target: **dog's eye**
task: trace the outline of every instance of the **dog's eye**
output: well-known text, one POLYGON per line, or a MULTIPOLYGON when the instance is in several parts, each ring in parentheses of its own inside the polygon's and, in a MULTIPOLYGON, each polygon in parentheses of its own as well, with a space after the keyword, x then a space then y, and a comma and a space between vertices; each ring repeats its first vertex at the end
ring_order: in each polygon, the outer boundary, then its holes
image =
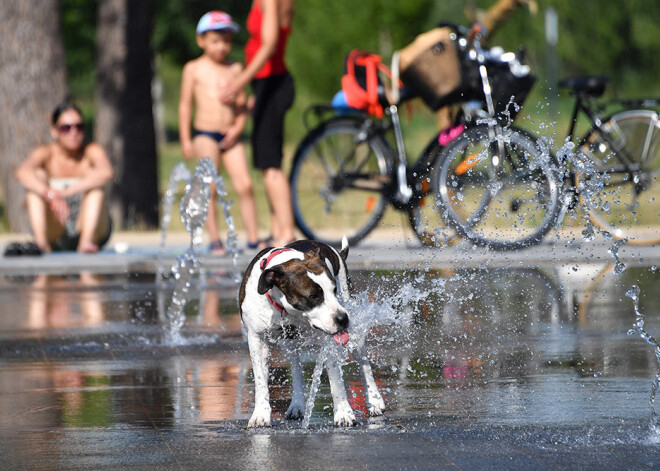
POLYGON ((323 293, 321 292, 317 292, 319 293, 314 293, 310 295, 309 299, 314 302, 317 303, 321 303, 323 300, 323 293))

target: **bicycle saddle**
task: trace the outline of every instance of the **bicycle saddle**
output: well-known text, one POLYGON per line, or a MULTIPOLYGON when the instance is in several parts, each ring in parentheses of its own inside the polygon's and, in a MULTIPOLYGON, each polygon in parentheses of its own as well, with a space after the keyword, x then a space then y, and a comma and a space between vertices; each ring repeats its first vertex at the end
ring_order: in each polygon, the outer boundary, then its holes
POLYGON ((599 97, 603 95, 606 86, 610 80, 608 76, 587 76, 585 77, 571 77, 563 79, 558 84, 560 88, 567 88, 571 90, 575 93, 581 93, 593 97, 599 97))
MULTIPOLYGON (((405 86, 399 88, 399 98, 398 105, 403 103, 419 96, 419 94, 416 90, 411 87, 403 85, 405 86)), ((378 85, 378 95, 379 103, 385 108, 389 107, 392 101, 389 92, 383 85, 378 85)))

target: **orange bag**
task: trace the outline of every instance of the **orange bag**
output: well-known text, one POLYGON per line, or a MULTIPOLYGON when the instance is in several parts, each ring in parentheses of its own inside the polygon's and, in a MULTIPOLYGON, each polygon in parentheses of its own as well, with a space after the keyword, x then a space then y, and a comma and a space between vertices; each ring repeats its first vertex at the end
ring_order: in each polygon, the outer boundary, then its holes
POLYGON ((379 55, 355 49, 348 54, 345 65, 345 72, 342 78, 342 90, 344 91, 346 102, 350 107, 363 110, 379 119, 383 117, 384 111, 379 99, 378 87, 383 85, 380 80, 378 72, 386 70, 379 55))

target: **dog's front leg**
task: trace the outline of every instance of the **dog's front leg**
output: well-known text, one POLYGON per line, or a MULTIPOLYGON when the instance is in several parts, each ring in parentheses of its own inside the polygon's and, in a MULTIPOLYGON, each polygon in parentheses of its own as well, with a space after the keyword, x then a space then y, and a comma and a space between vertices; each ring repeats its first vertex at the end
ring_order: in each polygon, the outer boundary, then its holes
POLYGON ((335 426, 354 426, 356 423, 355 415, 348 401, 346 390, 341 369, 335 354, 331 353, 326 363, 326 367, 330 384, 331 392, 333 398, 334 414, 334 422, 335 426))
POLYGON ((248 427, 265 426, 270 426, 271 422, 271 408, 269 402, 268 379, 268 375, 270 355, 269 348, 265 340, 259 335, 253 332, 248 332, 248 342, 253 368, 255 387, 255 406, 253 414, 248 423, 248 427))
POLYGON ((353 356, 357 361, 362 380, 365 390, 365 397, 370 417, 371 416, 375 416, 382 415, 385 408, 385 404, 376 384, 375 381, 370 363, 366 354, 364 343, 363 343, 353 351, 353 356))
POLYGON ((302 366, 300 362, 299 353, 296 342, 288 339, 284 339, 279 343, 287 358, 290 365, 293 391, 291 403, 285 414, 285 419, 294 420, 303 419, 305 407, 304 388, 304 380, 302 366))

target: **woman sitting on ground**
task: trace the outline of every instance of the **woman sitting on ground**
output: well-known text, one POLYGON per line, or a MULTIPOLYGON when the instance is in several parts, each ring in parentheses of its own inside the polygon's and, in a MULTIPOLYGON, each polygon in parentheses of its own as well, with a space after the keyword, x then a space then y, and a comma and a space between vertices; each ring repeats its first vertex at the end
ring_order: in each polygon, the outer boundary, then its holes
POLYGON ((44 252, 55 250, 75 250, 86 253, 94 253, 108 241, 111 231, 111 223, 105 200, 104 187, 113 177, 113 172, 109 159, 101 146, 95 143, 84 143, 84 124, 81 111, 73 103, 63 103, 53 111, 50 132, 54 142, 35 149, 16 171, 16 177, 27 191, 26 200, 29 217, 36 244, 44 252))

